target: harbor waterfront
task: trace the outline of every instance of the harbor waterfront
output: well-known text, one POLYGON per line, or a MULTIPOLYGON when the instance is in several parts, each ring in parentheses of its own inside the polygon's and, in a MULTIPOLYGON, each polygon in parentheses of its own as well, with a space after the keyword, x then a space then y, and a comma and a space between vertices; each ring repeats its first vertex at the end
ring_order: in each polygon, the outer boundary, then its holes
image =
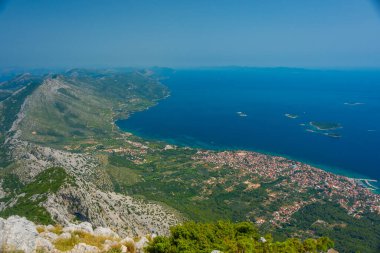
MULTIPOLYGON (((163 140, 172 144, 220 150, 236 150, 241 149, 282 156, 307 163, 331 172, 353 178, 361 178, 379 181, 380 175, 377 165, 377 159, 380 155, 377 147, 380 143, 380 97, 380 73, 375 71, 325 71, 293 69, 220 68, 215 69, 179 70, 161 82, 170 88, 171 95, 146 111, 133 114, 126 120, 122 120, 115 122, 121 129, 147 138, 163 140), (309 122, 321 122, 322 128, 315 127, 309 122)), ((361 179, 363 186, 373 189, 379 188, 378 182, 370 180, 371 186, 361 179)))

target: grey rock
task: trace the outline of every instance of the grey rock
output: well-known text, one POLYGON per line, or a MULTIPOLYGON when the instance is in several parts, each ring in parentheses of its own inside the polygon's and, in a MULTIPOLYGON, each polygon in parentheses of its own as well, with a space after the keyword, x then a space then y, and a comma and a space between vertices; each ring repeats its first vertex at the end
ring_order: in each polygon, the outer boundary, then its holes
POLYGON ((78 227, 81 228, 79 229, 88 233, 93 233, 93 228, 91 224, 92 223, 87 222, 83 222, 78 225, 78 227))
POLYGON ((70 252, 71 253, 95 253, 100 252, 99 248, 95 247, 96 246, 91 246, 84 243, 80 243, 76 245, 75 246, 70 252))
POLYGON ((63 232, 71 232, 80 231, 89 233, 93 233, 93 229, 92 226, 89 222, 82 222, 84 223, 76 224, 70 224, 64 228, 63 227, 63 232))
POLYGON ((94 235, 99 236, 109 237, 114 238, 119 238, 119 235, 115 233, 115 232, 108 228, 100 227, 99 227, 94 230, 94 235))
POLYGON ((128 248, 124 245, 122 245, 121 248, 120 248, 122 253, 127 253, 128 252, 128 248))
POLYGON ((134 243, 134 242, 133 238, 129 237, 126 237, 120 241, 121 244, 130 243, 134 243))
POLYGON ((71 238, 71 234, 69 232, 65 232, 61 234, 58 236, 58 239, 70 239, 71 238))
POLYGON ((24 253, 29 253, 33 252, 36 246, 36 241, 38 234, 36 227, 34 223, 18 216, 12 216, 5 220, 3 219, 0 220, 0 248, 10 250, 18 250, 26 252, 24 253))
POLYGON ((51 241, 48 240, 44 238, 38 237, 36 240, 36 249, 41 249, 48 252, 53 252, 54 250, 54 246, 51 241))
POLYGON ((3 234, 5 224, 5 220, 4 219, 0 217, 0 233, 1 231, 0 236, 0 250, 3 246, 5 237, 4 239, 4 232, 3 234))
POLYGON ((147 247, 147 245, 149 241, 146 237, 142 237, 139 241, 135 243, 136 248, 139 250, 143 249, 146 245, 147 247))
POLYGON ((50 232, 43 232, 39 234, 39 237, 46 239, 50 241, 53 241, 57 239, 58 237, 58 235, 54 233, 50 232))

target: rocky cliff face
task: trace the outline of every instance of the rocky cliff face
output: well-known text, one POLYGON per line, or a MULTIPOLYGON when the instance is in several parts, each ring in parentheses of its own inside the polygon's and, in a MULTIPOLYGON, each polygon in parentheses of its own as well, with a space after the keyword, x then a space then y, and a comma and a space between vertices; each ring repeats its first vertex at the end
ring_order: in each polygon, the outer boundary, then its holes
POLYGON ((43 205, 49 212, 55 220, 62 224, 66 224, 71 220, 75 219, 75 214, 85 220, 91 221, 95 226, 106 226, 113 229, 123 236, 130 235, 143 235, 154 231, 159 234, 167 234, 170 226, 177 224, 179 221, 178 216, 175 211, 156 203, 150 202, 119 194, 112 192, 105 192, 97 189, 94 185, 77 181, 77 186, 72 186, 61 189, 58 193, 51 195, 43 205))
POLYGON ((52 225, 42 226, 38 226, 24 218, 17 216, 12 216, 6 219, 0 218, 0 252, 23 252, 27 253, 42 252, 51 252, 55 253, 66 252, 72 253, 121 252, 140 252, 155 235, 153 234, 137 238, 121 237, 116 233, 110 229, 105 227, 98 227, 94 229, 90 223, 86 222, 75 224, 68 223, 65 227, 52 225))

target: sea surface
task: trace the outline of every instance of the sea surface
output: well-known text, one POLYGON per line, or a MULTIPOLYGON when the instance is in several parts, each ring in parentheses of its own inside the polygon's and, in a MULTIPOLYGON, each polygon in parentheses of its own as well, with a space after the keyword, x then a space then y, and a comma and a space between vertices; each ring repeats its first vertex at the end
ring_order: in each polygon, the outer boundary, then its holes
POLYGON ((380 180, 380 71, 348 70, 335 71, 329 70, 311 70, 280 68, 210 68, 208 69, 197 69, 177 70, 161 82, 170 88, 171 95, 146 111, 135 113, 127 119, 118 121, 117 125, 122 129, 146 138, 163 140, 174 144, 216 149, 243 149, 284 156, 311 164, 330 171, 352 177, 362 177, 380 180), (322 131, 310 126, 311 121, 332 124, 340 124, 341 128, 322 131), (289 118, 284 114, 289 114, 298 118, 289 118))

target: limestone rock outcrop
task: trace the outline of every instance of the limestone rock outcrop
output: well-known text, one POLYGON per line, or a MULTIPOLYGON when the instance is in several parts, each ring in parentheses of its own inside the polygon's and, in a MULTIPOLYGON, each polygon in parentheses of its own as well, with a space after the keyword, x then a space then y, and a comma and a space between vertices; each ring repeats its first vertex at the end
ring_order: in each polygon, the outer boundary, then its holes
POLYGON ((16 251, 18 250, 23 251, 26 253, 32 252, 36 247, 36 242, 38 235, 38 231, 37 233, 36 227, 33 222, 28 221, 27 219, 16 216, 12 216, 7 219, 0 218, 0 249, 11 251, 12 250, 16 251))
POLYGON ((133 252, 143 252, 143 248, 147 245, 153 236, 149 235, 134 239, 130 237, 121 238, 116 232, 106 227, 98 227, 94 229, 91 223, 87 222, 76 224, 71 223, 64 227, 57 225, 51 225, 45 226, 41 225, 37 225, 23 217, 16 216, 12 216, 6 219, 0 218, 0 252, 23 252, 28 253, 43 252, 62 253, 60 252, 77 253, 86 253, 107 252, 114 249, 115 251, 124 253, 133 252))

